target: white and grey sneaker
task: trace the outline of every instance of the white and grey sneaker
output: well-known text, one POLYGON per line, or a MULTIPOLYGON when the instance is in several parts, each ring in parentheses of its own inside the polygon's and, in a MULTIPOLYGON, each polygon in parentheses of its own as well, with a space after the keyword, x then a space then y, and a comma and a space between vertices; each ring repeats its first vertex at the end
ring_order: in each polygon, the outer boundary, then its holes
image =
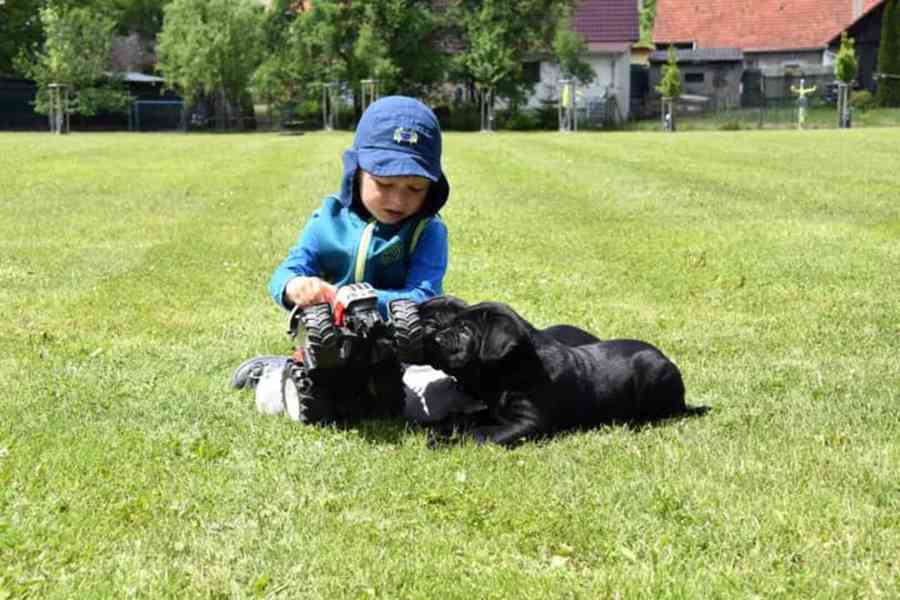
POLYGON ((235 370, 231 378, 231 386, 237 389, 254 389, 268 366, 281 371, 291 358, 284 356, 265 355, 267 356, 258 356, 247 360, 240 364, 235 370))
POLYGON ((262 371, 255 385, 255 400, 257 411, 265 415, 279 415, 289 408, 286 404, 285 392, 287 387, 294 388, 293 383, 286 375, 289 368, 287 365, 280 365, 267 364, 262 367, 262 371), (285 386, 286 379, 290 386, 285 386))

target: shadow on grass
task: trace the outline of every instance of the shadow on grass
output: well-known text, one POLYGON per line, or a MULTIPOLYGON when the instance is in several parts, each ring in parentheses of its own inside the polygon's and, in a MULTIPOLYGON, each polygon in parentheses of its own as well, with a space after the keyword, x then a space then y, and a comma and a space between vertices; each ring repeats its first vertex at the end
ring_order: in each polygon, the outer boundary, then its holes
POLYGON ((596 431, 600 432, 611 427, 621 427, 637 433, 646 430, 667 426, 684 419, 699 417, 707 414, 712 408, 707 406, 688 406, 682 413, 664 417, 638 421, 630 420, 612 420, 594 426, 576 427, 549 433, 539 434, 532 437, 523 437, 497 442, 491 440, 492 430, 496 430, 500 425, 487 410, 465 415, 454 415, 447 419, 432 424, 419 426, 427 433, 427 445, 429 449, 436 450, 470 442, 480 445, 487 444, 497 444, 510 449, 527 444, 545 444, 572 434, 596 431))
POLYGON ((421 426, 398 417, 397 419, 367 419, 356 421, 352 423, 339 423, 331 425, 337 430, 345 432, 354 432, 361 438, 371 444, 395 445, 402 443, 405 438, 422 430, 421 426))

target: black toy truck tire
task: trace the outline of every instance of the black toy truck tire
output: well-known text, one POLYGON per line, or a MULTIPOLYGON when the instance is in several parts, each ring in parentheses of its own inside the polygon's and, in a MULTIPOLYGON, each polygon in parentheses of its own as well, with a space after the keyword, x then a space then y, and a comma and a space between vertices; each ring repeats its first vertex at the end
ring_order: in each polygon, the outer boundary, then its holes
POLYGON ((286 374, 296 393, 296 406, 289 406, 294 401, 285 396, 285 407, 290 418, 305 424, 321 424, 331 422, 333 418, 333 398, 327 387, 314 385, 302 365, 296 365, 286 370, 286 374))
POLYGON ((303 310, 302 319, 306 335, 305 352, 311 355, 311 363, 317 366, 334 366, 330 363, 338 361, 338 349, 340 333, 334 323, 330 304, 317 304, 303 310))
POLYGON ((299 421, 306 424, 325 424, 333 421, 332 410, 332 399, 329 394, 320 389, 315 389, 311 391, 301 392, 298 388, 298 400, 300 407, 300 417, 299 421))
POLYGON ((391 321, 393 325, 395 341, 399 360, 404 363, 411 364, 421 364, 423 360, 423 337, 424 331, 420 320, 416 303, 409 300, 394 300, 389 306, 391 321))

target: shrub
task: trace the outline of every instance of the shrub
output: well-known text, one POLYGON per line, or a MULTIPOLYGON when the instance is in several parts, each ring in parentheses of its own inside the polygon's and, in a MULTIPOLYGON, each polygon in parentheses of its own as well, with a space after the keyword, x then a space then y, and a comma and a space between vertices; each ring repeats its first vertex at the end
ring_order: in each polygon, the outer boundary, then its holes
POLYGON ((559 110, 556 103, 548 103, 544 104, 534 112, 540 129, 549 130, 556 130, 559 126, 559 110))
POLYGON ((742 126, 739 120, 735 119, 730 119, 722 122, 719 126, 719 130, 724 131, 737 131, 742 129, 742 126))
POLYGON ((505 128, 516 131, 536 130, 541 128, 541 123, 538 116, 534 110, 528 110, 515 113, 511 115, 506 119, 505 128))
POLYGON ((850 96, 850 105, 855 109, 865 111, 875 107, 876 101, 875 96, 867 90, 859 90, 857 91, 853 91, 850 96))
POLYGON ((453 108, 447 118, 447 129, 461 131, 478 131, 481 127, 481 117, 479 104, 466 103, 453 108))

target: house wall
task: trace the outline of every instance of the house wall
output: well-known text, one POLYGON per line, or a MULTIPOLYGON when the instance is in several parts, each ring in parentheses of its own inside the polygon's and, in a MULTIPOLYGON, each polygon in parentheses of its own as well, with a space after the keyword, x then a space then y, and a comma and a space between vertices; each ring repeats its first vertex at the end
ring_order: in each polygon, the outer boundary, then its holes
POLYGON ((759 52, 744 50, 745 60, 745 66, 748 68, 757 68, 763 70, 772 70, 784 68, 785 65, 798 64, 802 67, 807 65, 812 66, 820 66, 824 64, 824 47, 823 49, 788 51, 766 52, 759 52))
MULTIPOLYGON (((629 104, 631 68, 631 60, 630 51, 612 53, 590 53, 584 59, 593 69, 596 75, 595 81, 591 85, 578 87, 580 101, 600 100, 609 91, 615 94, 621 117, 626 120, 629 115, 629 104)), ((559 97, 559 88, 560 70, 558 65, 552 62, 542 61, 540 65, 540 80, 527 104, 531 108, 541 107, 543 102, 557 102, 559 97)))
MULTIPOLYGON (((738 62, 708 62, 698 63, 678 64, 681 77, 683 94, 710 97, 717 107, 728 108, 739 106, 741 98, 741 86, 743 71, 743 65, 738 62), (690 80, 702 76, 703 81, 692 81, 690 80)), ((655 87, 661 82, 663 63, 652 63, 650 71, 650 82, 649 87, 651 95, 658 97, 655 87)))

